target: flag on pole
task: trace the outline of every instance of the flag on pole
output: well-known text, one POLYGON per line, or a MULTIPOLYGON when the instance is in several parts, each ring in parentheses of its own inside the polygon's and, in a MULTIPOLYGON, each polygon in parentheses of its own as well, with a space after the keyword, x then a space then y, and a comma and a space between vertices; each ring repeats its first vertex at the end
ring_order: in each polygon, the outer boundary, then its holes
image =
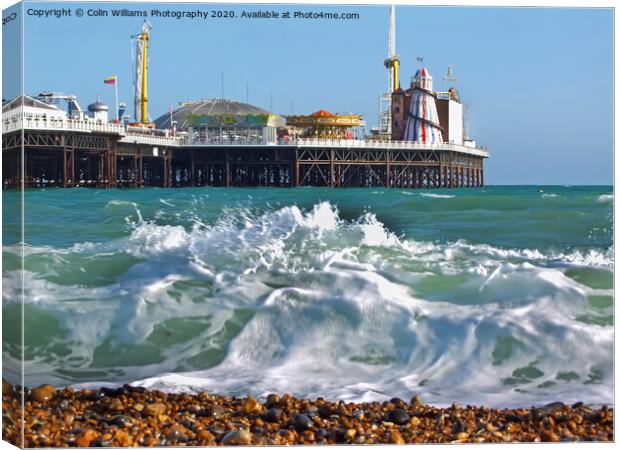
POLYGON ((111 76, 104 79, 104 83, 106 84, 115 85, 116 83, 117 78, 115 74, 114 76, 111 76))

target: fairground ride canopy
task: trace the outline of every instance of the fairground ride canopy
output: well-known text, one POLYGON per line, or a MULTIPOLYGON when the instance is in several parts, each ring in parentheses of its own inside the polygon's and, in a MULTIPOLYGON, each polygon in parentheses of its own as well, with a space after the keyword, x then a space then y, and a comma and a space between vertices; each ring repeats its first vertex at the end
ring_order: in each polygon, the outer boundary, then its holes
POLYGON ((154 121, 157 129, 172 129, 172 122, 177 122, 177 130, 187 130, 190 126, 198 128, 241 127, 257 128, 267 126, 276 127, 280 121, 280 116, 253 105, 232 100, 216 98, 194 102, 185 102, 178 108, 161 116, 154 121))
POLYGON ((362 117, 359 115, 338 115, 324 110, 320 110, 309 115, 298 115, 286 116, 286 122, 288 126, 303 127, 316 127, 325 126, 329 127, 336 126, 351 127, 360 126, 363 121, 362 117))

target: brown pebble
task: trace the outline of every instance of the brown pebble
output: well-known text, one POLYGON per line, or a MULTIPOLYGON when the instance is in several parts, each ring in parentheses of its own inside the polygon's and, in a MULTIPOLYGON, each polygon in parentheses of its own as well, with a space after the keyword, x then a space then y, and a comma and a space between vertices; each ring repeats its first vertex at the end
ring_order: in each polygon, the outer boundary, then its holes
POLYGON ((389 438, 391 443, 396 444, 404 444, 405 442, 402 436, 399 431, 395 430, 390 433, 390 434, 389 438))
POLYGON ((466 440, 468 437, 469 439, 469 434, 465 432, 459 432, 461 433, 457 433, 455 437, 458 440, 466 440))
POLYGON ((551 432, 545 430, 541 432, 541 438, 543 442, 558 442, 560 441, 560 437, 558 435, 551 431, 551 432))
POLYGON ((204 443, 211 443, 215 441, 213 434, 209 431, 205 429, 201 429, 196 434, 201 444, 204 443))
POLYGON ((99 435, 100 434, 96 431, 92 429, 86 429, 80 436, 76 441, 76 444, 80 447, 89 447, 91 442, 96 439, 99 435))
POLYGON ((124 410, 124 406, 123 402, 119 399, 115 398, 110 401, 108 408, 111 411, 120 411, 124 410))
POLYGON ((410 401, 411 405, 418 407, 423 405, 423 402, 420 396, 419 395, 415 395, 410 401))
POLYGON ((2 383, 2 396, 11 395, 14 393, 14 389, 12 385, 5 380, 3 378, 2 383))
POLYGON ((266 405, 270 407, 279 405, 280 401, 280 397, 276 394, 269 394, 266 399, 266 405))
POLYGON ((261 406, 257 400, 253 397, 251 396, 249 397, 248 397, 244 405, 244 411, 247 413, 261 412, 261 406))
POLYGON ((56 389, 53 385, 45 384, 31 390, 30 395, 30 399, 34 401, 41 402, 45 402, 51 399, 56 391, 56 389))
POLYGON ((152 403, 146 405, 143 410, 143 414, 147 416, 158 416, 164 414, 166 411, 166 405, 163 403, 152 403))

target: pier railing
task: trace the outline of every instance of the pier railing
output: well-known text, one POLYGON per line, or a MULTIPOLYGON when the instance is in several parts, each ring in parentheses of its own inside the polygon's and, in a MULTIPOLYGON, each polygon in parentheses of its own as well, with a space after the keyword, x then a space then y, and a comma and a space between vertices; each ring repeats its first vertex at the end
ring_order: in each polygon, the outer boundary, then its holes
MULTIPOLYGON (((169 131, 161 130, 144 129, 119 124, 98 122, 99 121, 37 116, 33 117, 3 117, 3 134, 23 129, 49 131, 70 131, 92 133, 114 134, 118 136, 121 143, 130 143, 159 146, 185 147, 188 143, 187 136, 170 136, 169 131)), ((281 146, 286 147, 351 148, 383 149, 390 150, 410 150, 449 151, 481 157, 489 157, 488 149, 448 143, 433 144, 408 141, 388 141, 364 139, 333 139, 297 138, 286 140, 281 139, 276 142, 266 142, 262 139, 223 139, 193 140, 191 147, 215 147, 226 146, 249 147, 281 146)))
POLYGON ((84 120, 64 118, 35 116, 31 117, 8 117, 3 119, 2 129, 3 133, 21 130, 62 131, 70 131, 88 133, 114 134, 120 137, 120 142, 125 142, 149 145, 178 146, 184 142, 184 138, 170 136, 167 132, 159 132, 151 130, 147 130, 143 131, 138 129, 119 124, 107 123, 91 120, 84 120))
MULTIPOLYGON (((271 146, 341 148, 361 148, 395 150, 401 149, 410 150, 426 150, 449 151, 484 157, 488 157, 490 153, 486 149, 449 143, 432 144, 408 141, 390 141, 355 139, 331 139, 299 138, 286 140, 280 139, 276 142, 265 143, 262 139, 222 139, 214 138, 204 139, 193 139, 191 146, 198 147, 217 147, 226 146, 245 147, 260 146, 258 147, 271 146)), ((181 146, 186 145, 184 141, 181 146)))
POLYGON ((100 122, 91 120, 83 120, 51 117, 47 117, 33 116, 35 117, 11 118, 3 119, 3 132, 9 132, 24 129, 28 129, 52 131, 65 131, 92 132, 116 134, 124 134, 124 126, 117 124, 100 122))
POLYGON ((488 150, 481 148, 448 143, 433 144, 409 141, 397 141, 358 139, 318 139, 298 138, 300 139, 289 140, 286 145, 292 145, 300 147, 318 147, 341 148, 365 148, 395 150, 401 149, 412 150, 429 150, 452 151, 485 157, 489 156, 488 150))

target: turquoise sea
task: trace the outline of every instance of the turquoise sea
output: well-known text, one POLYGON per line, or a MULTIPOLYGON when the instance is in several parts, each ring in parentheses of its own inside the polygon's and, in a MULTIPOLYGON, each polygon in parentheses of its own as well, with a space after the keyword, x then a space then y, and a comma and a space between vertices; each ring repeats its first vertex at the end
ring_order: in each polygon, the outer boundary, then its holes
MULTIPOLYGON (((372 400, 421 394, 426 401, 439 404, 535 405, 551 401, 603 403, 613 402, 613 188, 609 186, 506 186, 455 190, 216 188, 114 190, 68 189, 29 190, 25 194, 25 384, 94 385, 129 382, 174 391, 207 390, 214 393, 267 395, 270 391, 347 400, 372 400)), ((19 191, 4 191, 3 310, 5 378, 15 378, 19 358, 20 280, 19 191)))

